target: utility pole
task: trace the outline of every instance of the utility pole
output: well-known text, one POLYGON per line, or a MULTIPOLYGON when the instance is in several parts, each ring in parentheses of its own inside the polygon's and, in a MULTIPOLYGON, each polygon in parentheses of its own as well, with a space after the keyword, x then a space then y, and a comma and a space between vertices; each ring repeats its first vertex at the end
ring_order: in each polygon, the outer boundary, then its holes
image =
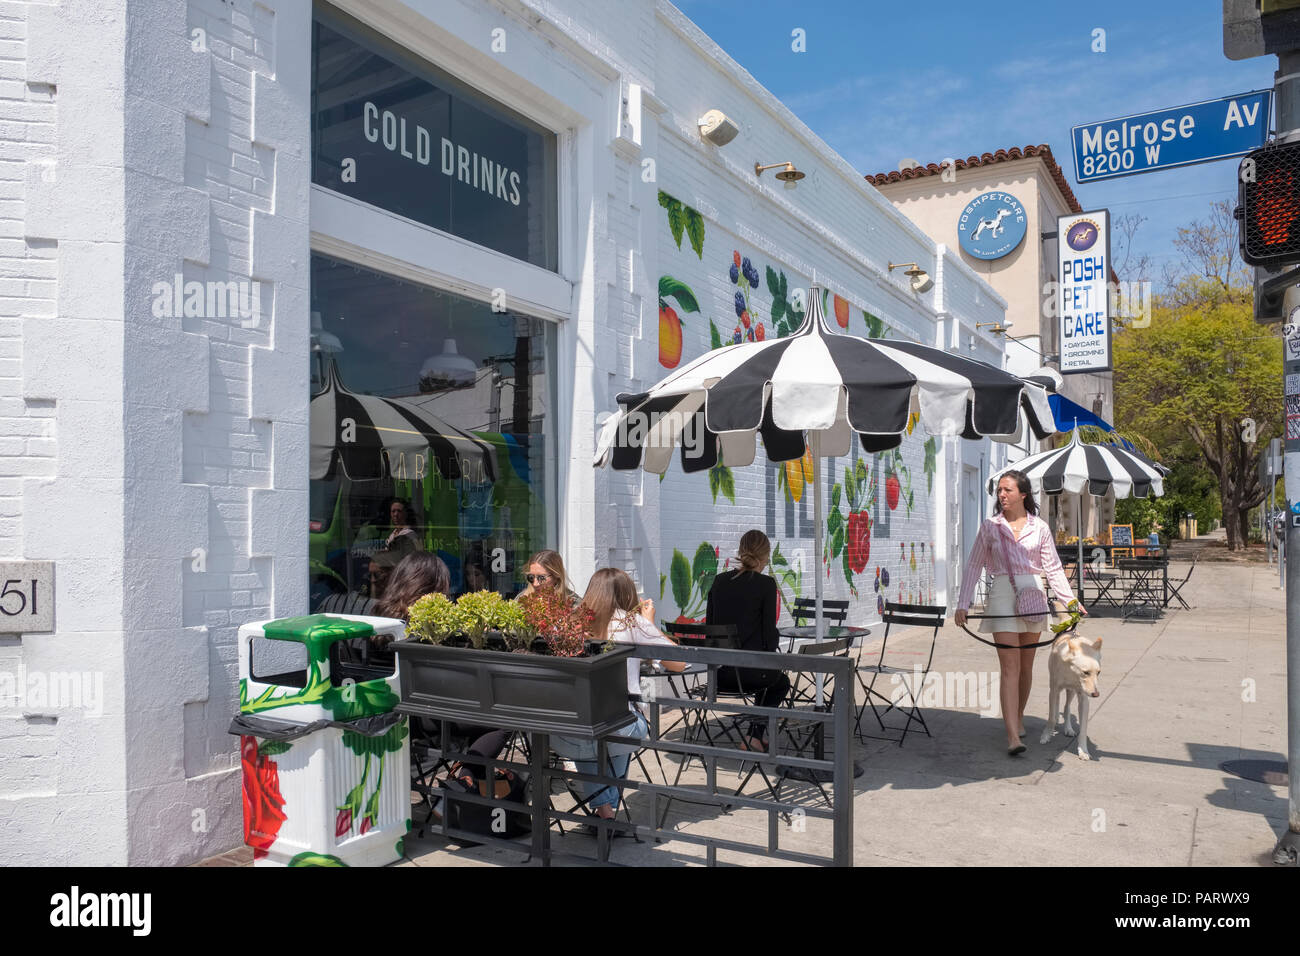
MULTIPOLYGON (((1293 437, 1289 424, 1284 424, 1284 467, 1287 520, 1283 546, 1279 554, 1280 579, 1284 581, 1286 604, 1288 767, 1289 778, 1288 827, 1275 846, 1272 859, 1276 864, 1300 866, 1300 561, 1288 560, 1292 555, 1300 554, 1300 437, 1293 437)), ((1300 140, 1300 48, 1278 54, 1278 69, 1275 75, 1274 95, 1278 141, 1300 140)), ((1284 345, 1284 397, 1288 378, 1294 383, 1300 375, 1300 360, 1290 358, 1290 349, 1284 345)), ((1291 300, 1297 298, 1297 286, 1291 285, 1284 297, 1284 314, 1290 322, 1291 300)))

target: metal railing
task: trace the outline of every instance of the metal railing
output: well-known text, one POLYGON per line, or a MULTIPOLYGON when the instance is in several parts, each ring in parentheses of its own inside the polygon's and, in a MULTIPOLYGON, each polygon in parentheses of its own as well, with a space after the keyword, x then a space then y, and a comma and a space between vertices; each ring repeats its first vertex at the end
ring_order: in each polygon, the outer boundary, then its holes
MULTIPOLYGON (((431 817, 422 829, 453 839, 515 850, 548 866, 555 858, 593 859, 552 849, 552 824, 587 823, 597 828, 597 862, 608 862, 614 832, 636 836, 637 840, 678 841, 705 847, 706 864, 715 866, 718 850, 754 854, 790 862, 840 866, 852 866, 854 765, 852 758, 855 660, 849 657, 700 648, 635 645, 632 656, 706 666, 702 682, 682 696, 655 696, 644 701, 649 735, 641 739, 611 735, 598 739, 597 766, 609 768, 608 744, 637 746, 637 756, 673 756, 680 760, 701 759, 705 769, 703 787, 647 779, 575 772, 551 765, 549 734, 526 732, 525 762, 487 758, 436 745, 426 751, 434 768, 455 760, 487 767, 484 779, 492 781, 498 768, 529 773, 529 808, 497 799, 491 794, 439 791, 445 799, 441 822, 431 817), (722 667, 801 673, 823 678, 825 706, 760 707, 717 698, 717 670, 722 667), (585 814, 580 803, 567 811, 558 809, 550 798, 552 781, 611 785, 621 790, 654 795, 651 825, 585 814), (680 801, 728 813, 739 807, 768 813, 767 840, 763 844, 740 841, 731 827, 727 837, 663 827, 667 813, 660 814, 662 801, 680 801), (471 804, 531 814, 532 832, 528 843, 450 826, 453 804, 471 804), (768 721, 769 753, 721 746, 708 722, 737 718, 768 721), (823 854, 781 847, 781 820, 831 820, 831 844, 823 854), (718 781, 718 761, 758 764, 765 782, 775 779, 766 797, 750 796, 725 788, 718 781), (817 779, 817 804, 781 798, 787 779, 817 779), (670 726, 684 732, 671 738, 660 735, 662 712, 680 709, 684 716, 670 726), (804 751, 829 736, 833 753, 808 756, 804 751), (826 800, 822 782, 831 788, 826 800)), ((450 739, 445 719, 440 739, 444 744, 450 739)), ((433 775, 426 769, 426 786, 433 775)))

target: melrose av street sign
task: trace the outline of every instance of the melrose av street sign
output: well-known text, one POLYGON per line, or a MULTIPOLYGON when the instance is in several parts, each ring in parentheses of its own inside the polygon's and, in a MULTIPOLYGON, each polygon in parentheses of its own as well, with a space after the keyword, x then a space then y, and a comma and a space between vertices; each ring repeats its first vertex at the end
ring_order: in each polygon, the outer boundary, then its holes
POLYGON ((1196 164, 1243 155, 1263 145, 1268 135, 1272 91, 1264 90, 1072 127, 1071 133, 1077 182, 1084 183, 1164 169, 1196 164))

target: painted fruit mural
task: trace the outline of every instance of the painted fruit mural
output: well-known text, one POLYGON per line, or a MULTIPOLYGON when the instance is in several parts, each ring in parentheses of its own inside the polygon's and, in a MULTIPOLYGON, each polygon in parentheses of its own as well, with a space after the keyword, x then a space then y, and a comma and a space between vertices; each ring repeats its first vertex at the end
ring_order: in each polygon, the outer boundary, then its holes
POLYGON ((678 312, 668 303, 671 298, 683 313, 700 312, 697 299, 689 286, 671 276, 660 276, 658 287, 659 303, 659 363, 666 368, 675 368, 681 360, 683 348, 682 324, 678 312))

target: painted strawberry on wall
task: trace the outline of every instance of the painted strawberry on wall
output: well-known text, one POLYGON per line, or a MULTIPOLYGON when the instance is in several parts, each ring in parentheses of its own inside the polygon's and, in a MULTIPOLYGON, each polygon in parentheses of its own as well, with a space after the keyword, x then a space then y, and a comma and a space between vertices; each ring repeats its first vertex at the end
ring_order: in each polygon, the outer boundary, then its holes
POLYGON ((700 312, 699 304, 692 290, 684 283, 670 276, 660 276, 658 287, 659 303, 659 362, 663 367, 673 369, 680 363, 683 347, 682 325, 677 311, 668 302, 671 298, 683 313, 700 312))
POLYGON ((876 501, 876 483, 871 472, 860 459, 854 466, 846 466, 843 483, 837 483, 832 489, 826 530, 827 542, 823 558, 828 570, 833 559, 840 558, 845 578, 854 597, 858 594, 853 575, 863 573, 870 559, 871 534, 873 523, 870 512, 876 501), (840 509, 842 499, 847 509, 847 514, 840 509))
POLYGON ((263 741, 259 750, 259 738, 241 735, 241 759, 243 775, 244 842, 254 850, 254 859, 265 858, 287 816, 284 811, 285 800, 280 791, 278 768, 271 756, 288 751, 290 743, 278 741, 263 741))

